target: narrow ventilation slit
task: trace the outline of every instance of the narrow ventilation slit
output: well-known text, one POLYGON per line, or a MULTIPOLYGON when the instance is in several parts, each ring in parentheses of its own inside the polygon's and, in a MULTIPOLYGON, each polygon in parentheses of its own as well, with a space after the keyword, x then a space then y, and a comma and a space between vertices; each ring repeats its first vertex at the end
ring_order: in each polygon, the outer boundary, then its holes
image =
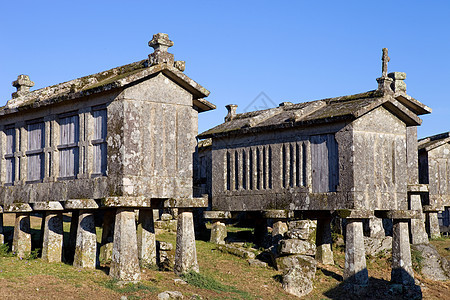
POLYGON ((261 189, 261 170, 260 163, 261 159, 260 150, 258 147, 256 150, 256 156, 257 180, 257 189, 261 189))
POLYGON ((270 146, 268 148, 268 171, 269 189, 272 189, 272 150, 270 146))
POLYGON ((226 188, 227 190, 231 190, 231 159, 230 154, 228 151, 226 154, 226 165, 227 169, 226 178, 226 188))
POLYGON ((283 145, 282 148, 282 184, 283 188, 286 188, 286 152, 285 145, 283 145))
POLYGON ((301 183, 300 185, 302 175, 300 172, 300 166, 301 162, 300 157, 300 148, 298 143, 297 142, 295 146, 296 150, 296 162, 295 166, 296 172, 296 179, 295 184, 298 188, 301 185, 301 183))
POLYGON ((238 190, 239 188, 239 155, 237 151, 235 151, 235 163, 234 161, 235 168, 234 172, 235 178, 235 190, 238 190))
POLYGON ((295 179, 294 176, 295 176, 294 172, 295 168, 294 164, 295 156, 294 156, 295 154, 293 145, 289 145, 290 157, 290 168, 289 184, 291 188, 292 186, 293 188, 295 179))
POLYGON ((253 151, 250 147, 249 152, 249 189, 252 190, 254 189, 253 183, 254 175, 253 161, 254 161, 253 155, 253 151))
POLYGON ((242 187, 243 189, 247 189, 247 161, 246 154, 245 150, 243 150, 242 155, 242 171, 243 169, 242 176, 242 187))
POLYGON ((302 143, 302 186, 306 187, 307 183, 307 164, 306 166, 307 158, 307 150, 306 143, 302 143))
POLYGON ((267 170, 266 165, 267 161, 267 157, 266 153, 267 151, 266 147, 263 147, 263 173, 262 171, 263 179, 263 188, 266 189, 267 187, 267 170))

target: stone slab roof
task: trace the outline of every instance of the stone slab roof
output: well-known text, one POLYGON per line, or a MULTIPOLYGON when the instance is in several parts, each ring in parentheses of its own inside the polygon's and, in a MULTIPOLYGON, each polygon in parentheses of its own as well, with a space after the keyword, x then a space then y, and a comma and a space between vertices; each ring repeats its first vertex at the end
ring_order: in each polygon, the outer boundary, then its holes
POLYGON ((353 120, 378 107, 383 106, 402 120, 409 126, 420 125, 422 121, 417 115, 431 112, 431 109, 404 93, 398 93, 394 94, 386 93, 380 90, 374 90, 368 92, 352 95, 325 99, 295 104, 289 103, 282 103, 279 107, 263 110, 243 113, 234 115, 225 122, 200 134, 199 138, 207 138, 238 133, 254 132, 285 128, 304 126, 309 126, 314 124, 334 122, 341 120, 353 120))
POLYGON ((450 132, 447 132, 424 138, 419 140, 418 142, 418 146, 419 150, 428 152, 429 151, 442 145, 448 143, 450 143, 450 132))
POLYGON ((149 55, 149 58, 105 71, 57 84, 33 91, 28 90, 35 84, 25 75, 20 75, 17 81, 12 84, 18 88, 18 92, 13 94, 14 98, 8 101, 6 105, 0 108, 0 115, 4 115, 27 109, 40 107, 67 100, 75 99, 119 88, 122 88, 149 78, 161 72, 173 80, 178 84, 190 92, 193 96, 193 105, 197 107, 200 112, 215 109, 215 105, 202 98, 209 96, 210 92, 183 73, 184 69, 184 61, 174 62, 173 55, 167 52, 167 48, 174 44, 168 39, 168 35, 159 33, 153 36, 153 40, 149 42, 149 46, 156 48, 155 52, 149 55))

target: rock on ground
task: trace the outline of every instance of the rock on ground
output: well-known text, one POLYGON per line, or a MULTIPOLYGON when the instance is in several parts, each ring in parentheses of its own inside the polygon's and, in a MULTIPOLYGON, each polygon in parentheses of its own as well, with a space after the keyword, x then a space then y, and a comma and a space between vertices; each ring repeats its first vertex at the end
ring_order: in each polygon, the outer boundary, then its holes
POLYGON ((386 236, 382 238, 364 237, 364 239, 365 251, 367 255, 371 255, 374 256, 379 253, 383 251, 391 250, 392 248, 392 237, 388 236, 386 236))
POLYGON ((166 291, 159 294, 158 295, 158 300, 162 300, 177 299, 183 299, 183 296, 181 292, 177 291, 166 291))
POLYGON ((411 248, 421 252, 422 257, 423 257, 421 274, 426 278, 433 280, 448 280, 450 277, 450 265, 447 259, 443 257, 441 257, 434 246, 430 244, 419 244, 417 245, 412 245, 411 248))
POLYGON ((301 255, 297 255, 295 256, 290 256, 278 259, 276 260, 280 262, 278 267, 283 269, 282 282, 282 286, 285 291, 298 297, 302 297, 310 293, 313 289, 313 281, 315 276, 316 270, 316 261, 312 257, 301 255))

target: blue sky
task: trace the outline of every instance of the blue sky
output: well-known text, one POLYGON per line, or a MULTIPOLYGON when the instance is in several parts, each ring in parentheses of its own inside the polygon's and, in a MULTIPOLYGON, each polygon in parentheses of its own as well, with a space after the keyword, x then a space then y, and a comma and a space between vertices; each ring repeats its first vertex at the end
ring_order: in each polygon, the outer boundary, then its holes
POLYGON ((433 109, 433 114, 422 116, 423 122, 418 135, 422 137, 450 130, 450 97, 446 89, 450 82, 450 1, 271 1, 79 1, 25 1, 4 1, 0 2, 0 105, 4 105, 14 91, 11 83, 20 74, 27 74, 35 83, 35 89, 62 82, 108 69, 145 58, 153 50, 146 45, 156 32, 167 32, 175 44, 170 50, 177 60, 186 60, 186 74, 211 91, 209 100, 218 106, 217 110, 200 115, 199 131, 203 131, 222 122, 226 113, 225 104, 239 104, 238 112, 257 107, 274 106, 283 101, 300 102, 367 91, 377 88, 376 78, 381 74, 381 48, 388 47, 391 59, 388 70, 407 72, 407 92, 412 96, 433 109), (263 92, 268 98, 257 97, 263 92))

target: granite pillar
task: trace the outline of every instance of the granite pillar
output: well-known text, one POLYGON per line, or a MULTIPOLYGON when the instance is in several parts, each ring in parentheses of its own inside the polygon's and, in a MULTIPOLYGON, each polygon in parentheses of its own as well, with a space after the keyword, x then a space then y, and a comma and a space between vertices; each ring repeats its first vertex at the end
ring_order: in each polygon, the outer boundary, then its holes
POLYGON ((414 244, 425 244, 429 242, 425 227, 425 218, 423 212, 422 214, 422 209, 421 196, 416 194, 412 194, 411 196, 410 194, 410 209, 413 210, 419 210, 421 213, 421 218, 417 219, 411 219, 411 243, 414 244))
POLYGON ((216 244, 225 244, 225 239, 227 236, 227 229, 225 224, 219 221, 217 221, 212 224, 211 231, 210 242, 216 244))
POLYGON ((432 239, 438 238, 442 235, 440 235, 440 230, 438 218, 438 213, 436 212, 427 212, 426 214, 429 232, 429 237, 432 239))
POLYGON ((391 281, 394 283, 406 285, 414 285, 414 275, 412 267, 410 245, 409 239, 408 220, 394 220, 393 227, 392 252, 392 264, 391 281))
POLYGON ((42 250, 42 260, 48 262, 61 262, 62 257, 63 241, 63 219, 62 212, 45 212, 45 221, 43 230, 44 232, 42 250))
POLYGON ((97 244, 96 235, 94 215, 93 211, 85 210, 80 210, 79 215, 77 229, 76 243, 75 250, 74 261, 73 265, 76 267, 89 268, 95 268, 97 264, 96 255, 97 244))
POLYGON ((315 257, 317 261, 323 264, 330 265, 334 264, 334 261, 332 249, 331 223, 331 218, 322 218, 317 220, 316 239, 316 255, 315 257))
POLYGON ((27 254, 31 253, 31 243, 30 220, 30 213, 16 213, 14 232, 13 241, 12 251, 19 257, 23 258, 27 254))
POLYGON ((117 208, 115 219, 113 249, 110 270, 110 276, 120 281, 127 282, 135 282, 140 280, 140 269, 139 265, 137 241, 135 217, 134 209, 126 208, 117 208))
POLYGON ((344 270, 343 277, 346 282, 351 283, 357 285, 364 286, 368 284, 368 272, 366 266, 365 250, 364 246, 363 227, 363 223, 361 219, 347 219, 346 231, 345 250, 345 266, 344 270))
POLYGON ((174 271, 177 275, 185 273, 192 271, 199 272, 199 268, 197 260, 193 216, 192 212, 186 211, 181 211, 178 216, 177 233, 174 271))
POLYGON ((109 262, 111 261, 113 245, 114 233, 115 210, 111 209, 107 209, 104 213, 102 225, 102 237, 100 249, 99 254, 99 261, 103 263, 109 262))
POLYGON ((156 265, 156 244, 153 214, 153 209, 140 209, 139 214, 137 233, 138 256, 139 260, 141 266, 147 266, 156 265))

